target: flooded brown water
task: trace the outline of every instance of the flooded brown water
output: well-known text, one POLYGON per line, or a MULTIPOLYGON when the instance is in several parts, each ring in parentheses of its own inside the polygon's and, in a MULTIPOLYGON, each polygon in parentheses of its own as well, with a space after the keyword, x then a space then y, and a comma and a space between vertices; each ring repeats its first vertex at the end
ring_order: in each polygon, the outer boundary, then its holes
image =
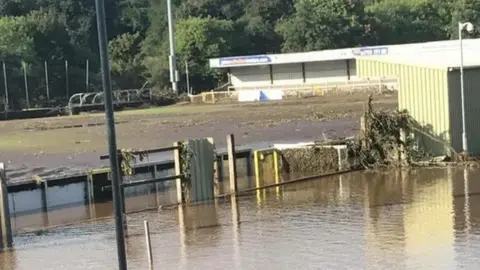
MULTIPOLYGON (((128 217, 129 226, 127 243, 128 269, 148 269, 143 230, 143 220, 149 220, 155 269, 404 269, 479 269, 480 262, 480 170, 444 168, 374 173, 355 173, 294 184, 257 192, 234 199, 223 199, 214 204, 133 214, 128 217)), ((23 233, 15 237, 15 251, 0 254, 0 269, 8 270, 27 269, 117 269, 117 261, 113 220, 52 229, 41 235, 23 233)), ((127 203, 131 209, 154 205, 167 200, 171 196, 167 194, 160 198, 154 195, 132 198, 127 203)), ((85 209, 53 214, 55 222, 66 221, 69 212, 73 214, 91 211, 85 209)), ((96 206, 96 216, 111 215, 111 204, 96 206)), ((41 219, 41 215, 22 217, 24 226, 34 223, 41 219)))

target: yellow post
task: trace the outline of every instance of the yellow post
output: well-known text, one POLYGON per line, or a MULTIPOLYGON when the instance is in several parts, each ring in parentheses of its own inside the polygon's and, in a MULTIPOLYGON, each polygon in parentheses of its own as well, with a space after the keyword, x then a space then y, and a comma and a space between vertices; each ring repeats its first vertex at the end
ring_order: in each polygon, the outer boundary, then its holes
POLYGON ((279 164, 278 160, 279 158, 278 153, 276 149, 274 149, 273 152, 274 171, 275 175, 275 184, 278 184, 280 182, 279 177, 279 164))
MULTIPOLYGON (((173 146, 177 147, 174 151, 174 163, 175 175, 179 176, 183 174, 182 170, 181 161, 182 163, 181 156, 181 151, 180 147, 182 146, 180 142, 175 142, 173 146)), ((182 204, 184 200, 184 196, 182 188, 182 178, 177 178, 176 181, 177 202, 177 203, 182 204)))
POLYGON ((255 174, 256 184, 256 188, 259 188, 261 186, 260 183, 260 174, 259 157, 259 153, 258 151, 254 151, 254 164, 255 174))
MULTIPOLYGON (((280 183, 279 170, 279 155, 277 150, 275 149, 273 149, 273 156, 274 168, 275 180, 275 184, 279 184, 280 183)), ((276 192, 277 198, 280 194, 280 188, 278 185, 276 188, 276 192)))

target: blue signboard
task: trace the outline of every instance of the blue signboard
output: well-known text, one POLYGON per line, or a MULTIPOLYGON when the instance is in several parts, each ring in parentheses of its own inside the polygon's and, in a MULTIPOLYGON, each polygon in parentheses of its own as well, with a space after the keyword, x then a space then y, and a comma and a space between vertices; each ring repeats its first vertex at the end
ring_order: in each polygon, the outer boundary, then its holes
POLYGON ((219 62, 220 66, 233 66, 239 65, 260 64, 267 64, 272 62, 271 58, 269 56, 263 55, 257 55, 253 56, 246 56, 232 57, 220 58, 219 62))
POLYGON ((367 47, 363 48, 358 48, 352 49, 352 53, 356 56, 361 56, 380 55, 387 55, 388 53, 388 47, 367 47))

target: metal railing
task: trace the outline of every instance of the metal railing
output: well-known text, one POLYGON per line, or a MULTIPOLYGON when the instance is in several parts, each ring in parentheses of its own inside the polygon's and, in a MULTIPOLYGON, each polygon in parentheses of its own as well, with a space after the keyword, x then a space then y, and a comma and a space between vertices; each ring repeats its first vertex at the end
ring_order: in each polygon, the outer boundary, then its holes
POLYGON ((310 83, 296 84, 277 84, 255 85, 233 86, 228 86, 228 91, 253 90, 274 90, 293 91, 308 90, 317 88, 322 89, 345 89, 366 88, 370 88, 381 87, 385 86, 394 90, 396 90, 397 86, 397 79, 384 77, 385 78, 360 79, 344 81, 330 81, 310 83))

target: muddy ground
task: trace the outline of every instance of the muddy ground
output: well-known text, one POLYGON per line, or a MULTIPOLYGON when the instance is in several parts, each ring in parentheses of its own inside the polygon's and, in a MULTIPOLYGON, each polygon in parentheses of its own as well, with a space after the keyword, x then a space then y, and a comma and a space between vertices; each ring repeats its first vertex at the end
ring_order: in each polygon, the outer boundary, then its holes
MULTIPOLYGON (((236 145, 267 147, 271 142, 285 142, 308 141, 319 139, 330 139, 355 135, 359 129, 359 119, 368 97, 368 93, 344 94, 336 94, 321 97, 273 102, 242 104, 195 105, 175 105, 167 107, 121 112, 116 114, 116 127, 118 148, 148 149, 172 145, 174 141, 208 136, 215 139, 216 145, 220 148, 225 145, 225 136, 230 133, 236 134, 236 145)), ((8 121, 0 122, 0 161, 6 162, 10 170, 10 177, 17 179, 29 177, 33 174, 47 175, 54 173, 63 173, 90 168, 101 167, 99 156, 107 153, 106 130, 103 113, 76 116, 8 121)), ((395 109, 397 105, 397 96, 391 94, 374 96, 378 108, 395 109)))

